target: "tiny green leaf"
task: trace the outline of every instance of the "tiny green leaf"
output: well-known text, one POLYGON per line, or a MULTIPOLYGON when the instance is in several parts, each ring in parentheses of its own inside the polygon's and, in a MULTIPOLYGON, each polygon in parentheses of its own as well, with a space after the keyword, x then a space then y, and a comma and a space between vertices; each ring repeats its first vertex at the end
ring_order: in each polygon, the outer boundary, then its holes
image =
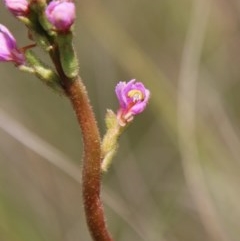
POLYGON ((125 128, 119 125, 117 118, 115 114, 112 110, 107 110, 107 113, 105 119, 107 130, 107 131, 103 139, 101 147, 102 153, 102 161, 101 168, 103 172, 107 171, 118 148, 118 139, 125 128))
MULTIPOLYGON (((63 91, 60 80, 59 76, 49 67, 46 65, 40 60, 39 60, 31 50, 29 50, 25 52, 25 55, 28 62, 31 67, 30 69, 34 70, 34 74, 44 83, 53 89, 60 93, 63 93, 63 91)), ((21 69, 27 71, 27 68, 23 68, 21 69)))
POLYGON ((75 78, 78 74, 79 70, 78 61, 73 47, 72 40, 72 33, 70 32, 68 33, 59 33, 56 39, 59 47, 60 57, 61 62, 63 70, 66 76, 70 78, 75 78))

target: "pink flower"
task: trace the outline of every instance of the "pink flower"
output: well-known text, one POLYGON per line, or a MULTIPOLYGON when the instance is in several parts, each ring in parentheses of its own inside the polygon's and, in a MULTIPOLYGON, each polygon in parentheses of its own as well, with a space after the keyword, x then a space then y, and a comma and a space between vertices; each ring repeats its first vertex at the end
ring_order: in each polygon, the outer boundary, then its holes
POLYGON ((55 1, 51 1, 47 7, 45 13, 47 18, 51 24, 55 27, 57 31, 63 32, 67 32, 73 24, 76 16, 75 11, 75 5, 72 1, 68 0, 53 0, 55 1))
POLYGON ((10 12, 15 16, 24 16, 28 13, 29 9, 29 2, 26 0, 3 0, 5 1, 5 5, 10 12))
POLYGON ((24 64, 25 60, 25 56, 24 55, 19 49, 17 46, 16 41, 12 34, 10 32, 4 25, 0 24, 0 62, 13 62, 17 65, 21 65, 24 64))
POLYGON ((134 82, 137 80, 133 79, 128 82, 119 82, 116 87, 115 90, 120 106, 120 108, 118 111, 117 116, 119 123, 121 126, 125 126, 128 122, 132 121, 135 115, 139 114, 145 109, 149 99, 150 95, 150 91, 147 89, 145 87, 141 82, 134 82))

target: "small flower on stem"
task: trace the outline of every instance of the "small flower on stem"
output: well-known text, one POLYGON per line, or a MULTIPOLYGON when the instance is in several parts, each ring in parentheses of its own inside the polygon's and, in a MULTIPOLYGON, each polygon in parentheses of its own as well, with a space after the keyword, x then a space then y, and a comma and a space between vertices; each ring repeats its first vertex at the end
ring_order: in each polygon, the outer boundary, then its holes
POLYGON ((68 0, 53 0, 55 1, 51 1, 47 7, 45 13, 48 20, 56 29, 57 31, 61 32, 65 32, 69 31, 74 22, 76 17, 75 10, 75 5, 72 1, 68 0))
POLYGON ((133 120, 134 116, 141 113, 145 109, 149 99, 150 95, 150 91, 140 82, 135 82, 137 80, 133 79, 128 82, 119 82, 115 89, 116 94, 120 104, 120 107, 116 115, 110 110, 108 110, 105 119, 106 123, 107 131, 102 141, 101 149, 102 153, 102 157, 101 170, 105 172, 107 171, 118 148, 118 140, 123 131, 126 129, 126 125, 133 120))
POLYGON ((25 63, 25 57, 23 53, 17 46, 16 41, 12 34, 10 32, 4 25, 0 24, 0 62, 13 62, 17 65, 21 65, 25 63))
POLYGON ((134 82, 137 80, 133 79, 128 82, 119 82, 116 87, 115 91, 120 105, 120 109, 118 110, 117 117, 120 126, 124 126, 128 123, 132 121, 135 115, 140 114, 145 108, 148 102, 150 95, 150 91, 147 89, 145 87, 141 82, 134 82))
POLYGON ((26 0, 4 0, 6 8, 15 16, 17 17, 18 16, 26 16, 28 14, 29 10, 29 2, 26 0))

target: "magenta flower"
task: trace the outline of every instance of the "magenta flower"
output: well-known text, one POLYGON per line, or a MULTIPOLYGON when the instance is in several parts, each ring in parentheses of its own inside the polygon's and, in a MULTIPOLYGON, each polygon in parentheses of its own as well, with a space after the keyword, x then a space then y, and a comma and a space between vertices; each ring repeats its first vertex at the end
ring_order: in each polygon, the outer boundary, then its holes
POLYGON ((24 16, 28 13, 29 9, 29 2, 26 0, 3 0, 5 1, 5 5, 10 12, 15 16, 24 16))
POLYGON ((0 62, 13 62, 17 65, 21 65, 24 64, 25 60, 25 57, 22 51, 21 52, 17 46, 16 41, 12 34, 10 32, 4 25, 0 24, 0 62))
POLYGON ((134 82, 137 80, 133 79, 128 82, 119 82, 116 87, 115 90, 120 106, 120 108, 118 111, 117 116, 119 123, 121 126, 125 126, 128 122, 132 121, 135 115, 139 114, 145 109, 149 99, 150 95, 150 91, 147 89, 145 87, 141 82, 134 82))
POLYGON ((47 18, 51 24, 55 27, 57 31, 63 32, 67 32, 73 24, 76 16, 75 11, 75 5, 72 1, 68 0, 53 0, 55 1, 51 1, 47 7, 45 13, 47 18))

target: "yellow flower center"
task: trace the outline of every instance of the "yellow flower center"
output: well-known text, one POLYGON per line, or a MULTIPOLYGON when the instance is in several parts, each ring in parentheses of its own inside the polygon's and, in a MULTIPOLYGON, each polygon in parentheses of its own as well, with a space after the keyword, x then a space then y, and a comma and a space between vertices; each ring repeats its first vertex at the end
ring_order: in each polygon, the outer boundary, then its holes
POLYGON ((130 90, 128 93, 128 97, 132 98, 132 99, 134 103, 138 101, 142 101, 144 98, 144 94, 139 90, 130 90))

